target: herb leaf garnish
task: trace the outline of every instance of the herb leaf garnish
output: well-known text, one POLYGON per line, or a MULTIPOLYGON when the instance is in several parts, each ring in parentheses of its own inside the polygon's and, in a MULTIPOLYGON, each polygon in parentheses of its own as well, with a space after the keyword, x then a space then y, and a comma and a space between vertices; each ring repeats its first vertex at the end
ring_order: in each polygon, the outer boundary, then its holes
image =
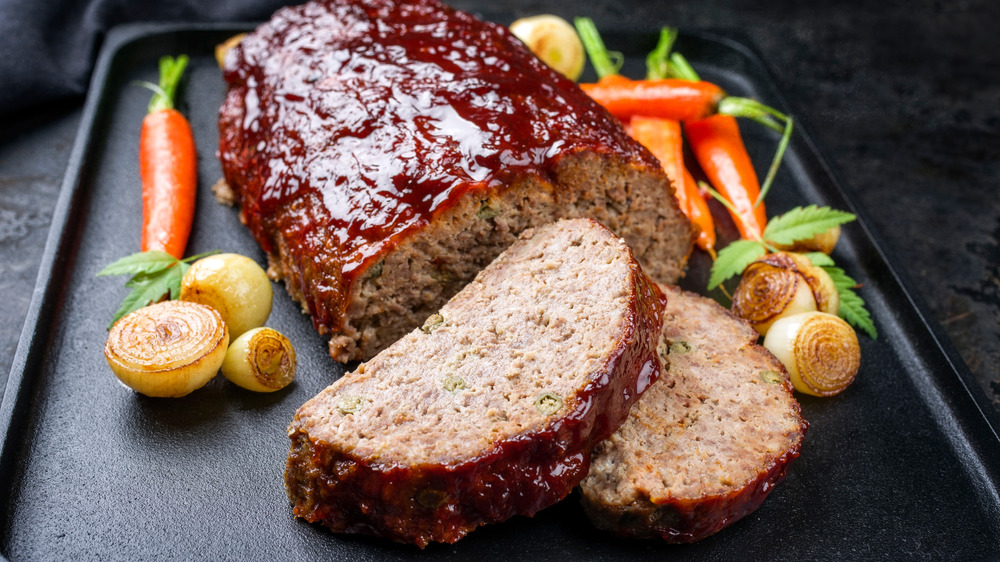
POLYGON ((838 292, 840 303, 838 314, 853 326, 863 331, 873 339, 877 339, 877 330, 863 299, 853 291, 859 284, 846 274, 842 268, 831 265, 829 266, 821 266, 831 277, 838 292))
POLYGON ((182 278, 190 266, 190 262, 218 252, 213 251, 193 256, 180 260, 163 251, 152 250, 135 253, 115 261, 96 274, 98 276, 132 275, 125 285, 130 291, 115 314, 107 329, 109 329, 121 318, 131 312, 167 297, 171 299, 178 299, 182 278))
POLYGON ((819 207, 815 205, 810 205, 806 207, 796 207, 784 214, 775 217, 768 221, 763 234, 764 239, 772 244, 791 244, 797 241, 806 240, 824 232, 836 226, 855 220, 855 215, 827 207, 819 207))
POLYGON ((713 289, 729 278, 741 274, 749 264, 767 253, 767 249, 761 242, 752 240, 739 240, 731 243, 718 252, 718 256, 711 269, 708 290, 713 289))

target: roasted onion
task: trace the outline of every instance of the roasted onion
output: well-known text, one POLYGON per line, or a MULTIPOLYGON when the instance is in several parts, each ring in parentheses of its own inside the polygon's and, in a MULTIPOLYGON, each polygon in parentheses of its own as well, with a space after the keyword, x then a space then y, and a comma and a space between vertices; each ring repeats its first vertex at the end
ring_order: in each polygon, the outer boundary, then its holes
POLYGON ((229 341, 227 328, 218 312, 211 308, 200 304, 180 301, 167 301, 139 309, 125 316, 112 327, 105 348, 105 356, 113 372, 123 383, 139 393, 153 397, 178 397, 186 395, 206 384, 220 370, 229 341))
POLYGON ((765 335, 772 324, 780 318, 804 312, 816 310, 816 302, 811 289, 805 278, 793 267, 789 267, 785 264, 772 264, 764 259, 752 263, 745 269, 741 280, 733 295, 732 308, 733 313, 749 322, 761 335, 765 335))
POLYGON ((245 256, 230 253, 212 255, 196 261, 183 277, 180 293, 180 300, 205 304, 217 310, 229 328, 230 336, 235 339, 248 330, 263 325, 269 316, 272 305, 272 288, 266 273, 256 262, 245 256))
POLYGON ((243 334, 233 342, 226 354, 222 367, 222 374, 235 384, 249 390, 259 392, 271 392, 279 390, 291 383, 294 378, 297 365, 295 352, 290 342, 284 335, 270 328, 255 328, 243 334))
POLYGON ((515 20, 508 29, 520 40, 539 58, 549 66, 571 80, 577 80, 582 73, 586 59, 583 45, 573 26, 561 17, 549 14, 544 14, 515 20))
POLYGON ((796 270, 803 276, 813 292, 817 310, 831 314, 837 314, 840 302, 839 294, 831 277, 825 270, 813 264, 802 254, 781 252, 765 257, 772 263, 788 264, 786 260, 790 260, 796 270))
POLYGON ((853 382, 860 366, 860 346, 855 332, 847 322, 837 316, 816 311, 783 318, 775 322, 765 337, 763 345, 773 353, 785 366, 796 389, 800 392, 816 396, 829 396, 838 394, 853 382))

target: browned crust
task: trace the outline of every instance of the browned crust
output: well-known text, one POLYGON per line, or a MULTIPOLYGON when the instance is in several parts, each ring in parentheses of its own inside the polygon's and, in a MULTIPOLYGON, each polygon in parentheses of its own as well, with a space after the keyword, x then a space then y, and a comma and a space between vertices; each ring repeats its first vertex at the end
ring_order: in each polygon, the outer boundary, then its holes
POLYGON ((370 462, 338 447, 311 437, 299 419, 305 404, 287 431, 292 442, 286 470, 286 488, 296 515, 309 521, 323 523, 335 531, 377 535, 423 547, 432 541, 455 542, 480 525, 502 521, 516 515, 531 515, 565 497, 588 472, 593 445, 609 436, 624 420, 630 407, 659 376, 661 365, 656 352, 665 297, 632 260, 628 319, 625 332, 599 371, 590 374, 588 383, 566 402, 576 404, 570 413, 537 429, 506 437, 478 455, 459 463, 442 462, 408 466, 370 462))

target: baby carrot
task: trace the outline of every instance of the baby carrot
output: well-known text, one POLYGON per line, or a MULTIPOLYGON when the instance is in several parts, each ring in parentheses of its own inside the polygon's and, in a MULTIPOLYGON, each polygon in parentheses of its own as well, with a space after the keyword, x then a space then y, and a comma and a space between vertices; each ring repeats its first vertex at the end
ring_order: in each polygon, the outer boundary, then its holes
POLYGON ((714 221, 705 198, 701 193, 695 180, 685 166, 683 169, 684 187, 687 191, 689 206, 687 213, 691 221, 699 227, 699 233, 696 239, 696 244, 711 255, 714 261, 716 254, 714 249, 717 240, 714 221))
POLYGON ((716 113, 719 103, 725 96, 725 92, 714 84, 702 81, 696 82, 677 79, 642 80, 626 80, 609 83, 603 80, 596 83, 580 84, 581 88, 592 98, 618 118, 626 120, 636 115, 645 115, 675 120, 700 119, 716 113))
POLYGON ((139 156, 142 185, 143 215, 141 251, 162 250, 179 259, 183 256, 193 221, 197 178, 196 152, 191 128, 185 117, 174 108, 174 97, 178 83, 188 61, 185 55, 175 58, 166 56, 160 59, 160 85, 145 84, 156 92, 149 105, 149 110, 142 123, 139 156))
POLYGON ((699 164, 713 186, 731 205, 731 213, 742 238, 760 240, 767 222, 765 208, 760 199, 760 184, 740 134, 736 119, 727 115, 715 115, 704 119, 684 123, 684 130, 690 146, 699 164))

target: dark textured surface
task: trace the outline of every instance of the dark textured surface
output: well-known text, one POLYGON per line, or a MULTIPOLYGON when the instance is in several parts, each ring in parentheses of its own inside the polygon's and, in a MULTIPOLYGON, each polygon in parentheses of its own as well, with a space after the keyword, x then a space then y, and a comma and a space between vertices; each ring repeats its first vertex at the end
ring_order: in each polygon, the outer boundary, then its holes
MULTIPOLYGON (((0 460, 0 553, 13 559, 95 559, 110 555, 117 558, 412 559, 423 554, 387 542, 340 536, 292 518, 280 479, 289 442, 283 431, 296 408, 343 371, 329 360, 321 340, 289 298, 278 297, 268 324, 286 333, 298 349, 300 371, 294 385, 269 396, 241 391, 220 377, 183 400, 146 399, 123 388, 109 375, 101 350, 107 318, 117 306, 125 289, 93 276, 102 265, 134 248, 135 240, 124 233, 138 229, 140 201, 129 195, 137 184, 135 115, 142 113, 149 96, 129 83, 153 77, 156 57, 182 48, 194 56, 182 109, 190 116, 198 144, 211 147, 223 85, 209 51, 232 30, 169 30, 139 27, 113 60, 82 120, 88 152, 73 154, 69 172, 75 198, 58 203, 52 222, 61 242, 40 258, 53 281, 28 312, 36 329, 26 334, 33 344, 16 355, 11 388, 0 407, 0 431, 7 436, 0 460)), ((572 498, 537 514, 480 529, 453 546, 431 546, 426 553, 460 559, 523 556, 527 548, 537 559, 662 559, 665 555, 693 559, 979 559, 1000 554, 1000 443, 996 418, 964 369, 952 369, 949 348, 941 348, 861 225, 846 227, 835 256, 859 279, 882 335, 878 341, 861 338, 864 363, 854 386, 830 400, 801 397, 803 415, 812 425, 798 461, 760 509, 723 532, 691 546, 620 540, 592 530, 572 498)), ((704 76, 737 93, 779 103, 766 77, 748 53, 714 40, 686 36, 678 42, 704 76)), ((787 162, 768 203, 774 213, 810 201, 843 208, 850 205, 803 136, 792 140, 787 162)), ((201 190, 190 252, 221 248, 263 258, 233 210, 214 203, 209 190, 201 190)), ((636 71, 655 36, 608 33, 608 39, 632 55, 626 69, 636 71)), ((752 157, 769 154, 774 134, 749 127, 745 132, 752 157)), ((199 156, 199 177, 218 178, 219 166, 210 153, 199 156)), ((695 257, 689 282, 704 283, 704 259, 695 257)))
MULTIPOLYGON (((553 11, 565 15, 591 15, 605 30, 650 29, 666 21, 683 29, 739 29, 761 53, 798 118, 808 127, 848 187, 866 209, 896 262, 908 273, 987 394, 1000 408, 1000 198, 995 193, 1000 181, 1000 79, 996 31, 1000 23, 1000 4, 985 0, 962 2, 778 2, 767 4, 718 2, 595 2, 576 8, 552 1, 504 0, 485 6, 474 1, 453 2, 456 6, 499 18, 553 11)), ((0 378, 6 377, 29 301, 49 220, 79 118, 77 99, 68 105, 46 105, 0 125, 0 287, 5 295, 0 304, 0 378)), ((250 18, 266 9, 242 7, 229 13, 250 18)), ((119 20, 129 17, 129 12, 111 11, 119 20)), ((190 11, 179 11, 173 17, 191 17, 190 11)))

